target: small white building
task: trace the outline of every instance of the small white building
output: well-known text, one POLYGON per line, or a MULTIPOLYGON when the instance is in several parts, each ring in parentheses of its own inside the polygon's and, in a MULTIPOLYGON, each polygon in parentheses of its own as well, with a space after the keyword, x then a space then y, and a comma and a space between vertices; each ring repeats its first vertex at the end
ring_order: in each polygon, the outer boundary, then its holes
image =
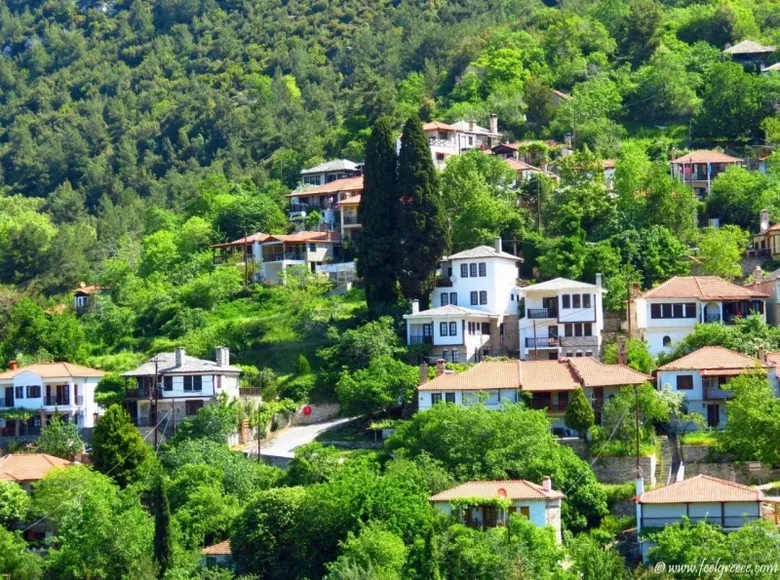
MULTIPOLYGON (((94 398, 95 389, 101 378, 105 375, 103 371, 65 362, 39 363, 19 368, 16 361, 10 361, 10 369, 0 374, 0 409, 25 409, 36 412, 26 424, 20 426, 19 434, 37 434, 44 424, 56 416, 67 422, 72 422, 80 428, 93 428, 100 413, 99 407, 94 398)), ((17 430, 14 419, 0 419, 0 433, 10 436, 15 435, 17 430)))
POLYGON ((512 514, 522 515, 539 528, 551 527, 554 532, 557 543, 562 543, 561 528, 561 511, 562 501, 565 497, 563 493, 553 489, 550 477, 545 477, 541 485, 524 480, 482 481, 467 482, 430 497, 429 501, 441 512, 456 518, 467 526, 480 528, 504 526, 512 514))
POLYGON ((647 342, 650 353, 655 356, 663 352, 671 352, 673 345, 688 336, 694 329, 695 325, 700 323, 733 324, 735 320, 755 314, 765 319, 765 304, 768 294, 750 287, 739 286, 715 276, 675 277, 648 291, 633 300, 631 305, 636 321, 636 327, 639 337, 647 342))
MULTIPOLYGON (((443 168, 448 158, 454 155, 458 155, 464 151, 473 149, 486 150, 501 142, 501 135, 498 131, 498 120, 496 115, 490 115, 490 128, 484 128, 471 121, 460 121, 450 124, 437 121, 432 121, 424 124, 422 128, 428 140, 429 146, 434 164, 439 169, 443 168)), ((396 144, 400 152, 401 141, 400 136, 396 144)))
POLYGON ((560 278, 521 288, 520 355, 523 360, 549 360, 561 357, 599 357, 602 345, 601 336, 604 327, 603 296, 607 291, 602 288, 601 275, 597 273, 596 284, 592 284, 560 278))
POLYGON ((298 224, 304 222, 307 216, 316 210, 320 215, 320 228, 331 231, 338 231, 340 220, 338 202, 362 193, 363 187, 363 175, 334 180, 317 186, 303 186, 284 196, 289 200, 288 215, 291 222, 298 224))
POLYGON ((337 180, 360 176, 362 173, 362 166, 356 163, 346 159, 339 159, 326 162, 307 169, 301 170, 301 185, 306 186, 320 186, 337 180))
POLYGON ((230 365, 228 348, 216 347, 216 361, 200 359, 186 355, 184 347, 179 347, 173 352, 160 353, 132 371, 121 376, 136 379, 136 387, 127 393, 125 398, 127 410, 138 427, 154 427, 154 402, 158 403, 158 421, 167 416, 170 425, 175 425, 186 417, 194 416, 204 404, 215 402, 223 393, 231 400, 239 397, 239 377, 241 369, 230 365))
POLYGON ((700 199, 705 199, 710 192, 712 183, 719 174, 726 171, 729 166, 741 166, 745 160, 733 157, 719 151, 707 150, 698 150, 671 160, 672 175, 693 189, 700 199))
POLYGON ((230 540, 226 540, 217 544, 205 547, 201 551, 202 556, 200 564, 201 568, 210 567, 222 567, 230 569, 234 569, 234 562, 232 557, 232 553, 230 540))
POLYGON ((412 313, 404 315, 407 325, 407 341, 409 345, 430 344, 432 356, 455 362, 478 361, 484 356, 517 353, 518 303, 518 290, 516 286, 520 257, 502 251, 501 239, 496 239, 494 247, 481 246, 442 258, 439 279, 431 297, 432 307, 421 312, 417 301, 412 301, 412 313))
POLYGON ((731 481, 721 479, 706 475, 700 475, 645 492, 642 478, 637 479, 636 515, 638 535, 642 556, 646 562, 648 552, 655 544, 643 538, 645 534, 659 530, 669 525, 682 523, 684 517, 688 517, 693 524, 703 521, 720 527, 725 531, 732 531, 740 528, 748 523, 760 520, 763 514, 762 505, 779 502, 778 498, 766 496, 762 491, 731 481))
POLYGON ((727 421, 726 402, 733 397, 733 392, 725 387, 732 378, 747 372, 759 372, 766 375, 774 392, 778 394, 776 369, 765 361, 738 353, 719 346, 707 346, 699 349, 681 358, 657 368, 657 386, 659 390, 665 387, 683 394, 689 412, 694 412, 706 418, 709 428, 724 428, 727 421))

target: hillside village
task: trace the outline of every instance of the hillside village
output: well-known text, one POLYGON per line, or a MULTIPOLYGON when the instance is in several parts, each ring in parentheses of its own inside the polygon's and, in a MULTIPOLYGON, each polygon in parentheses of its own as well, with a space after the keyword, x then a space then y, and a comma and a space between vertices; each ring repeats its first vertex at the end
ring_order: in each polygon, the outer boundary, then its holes
POLYGON ((780 578, 780 29, 777 0, 737 0, 721 3, 651 0, 374 2, 364 0, 23 2, 8 0, 0 7, 0 569, 8 579, 329 580, 579 580, 780 578))

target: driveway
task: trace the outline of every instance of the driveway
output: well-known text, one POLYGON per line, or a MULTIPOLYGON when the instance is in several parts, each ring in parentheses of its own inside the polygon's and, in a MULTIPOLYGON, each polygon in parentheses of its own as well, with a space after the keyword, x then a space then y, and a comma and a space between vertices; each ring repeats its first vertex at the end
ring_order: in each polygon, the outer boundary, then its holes
MULTIPOLYGON (((286 429, 277 434, 272 440, 261 445, 261 454, 265 455, 290 458, 294 458, 294 451, 296 448, 314 441, 317 436, 328 430, 353 420, 352 418, 342 418, 334 420, 307 425, 295 426, 286 429)), ((257 453, 257 443, 254 441, 246 445, 245 452, 254 455, 257 453)))

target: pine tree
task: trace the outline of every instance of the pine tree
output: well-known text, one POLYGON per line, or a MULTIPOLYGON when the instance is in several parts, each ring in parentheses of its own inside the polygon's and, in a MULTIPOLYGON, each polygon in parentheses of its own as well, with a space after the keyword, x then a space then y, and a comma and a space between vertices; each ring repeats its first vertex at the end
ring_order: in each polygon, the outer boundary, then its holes
POLYGON ((153 504, 155 521, 154 542, 154 557, 160 568, 160 578, 164 577, 166 571, 173 567, 173 540, 171 532, 171 519, 170 508, 164 481, 162 476, 160 476, 154 489, 153 494, 153 504))
POLYGON ((579 432, 580 437, 585 438, 589 429, 594 425, 595 419, 594 412, 583 391, 581 388, 577 388, 573 393, 572 397, 567 406, 565 411, 564 422, 566 426, 579 432))
POLYGON ((112 405, 98 421, 94 428, 92 443, 93 448, 92 457, 94 467, 100 472, 111 476, 120 486, 124 487, 132 480, 134 471, 149 455, 150 449, 143 440, 139 432, 132 423, 129 415, 120 405, 112 405))
POLYGON ((443 255, 450 248, 450 232, 443 201, 439 188, 438 176, 434 167, 428 142, 418 119, 411 117, 404 126, 398 168, 398 196, 397 231, 399 263, 398 274, 402 295, 408 299, 418 299, 423 307, 427 307, 429 295, 434 288, 435 272, 443 255))
POLYGON ((357 240, 358 257, 357 264, 359 273, 365 282, 366 301, 370 310, 375 312, 383 306, 394 302, 397 297, 396 251, 398 236, 396 228, 396 210, 397 206, 396 177, 397 154, 393 126, 388 118, 382 117, 375 122, 366 146, 364 170, 364 186, 358 211, 361 233, 357 240))

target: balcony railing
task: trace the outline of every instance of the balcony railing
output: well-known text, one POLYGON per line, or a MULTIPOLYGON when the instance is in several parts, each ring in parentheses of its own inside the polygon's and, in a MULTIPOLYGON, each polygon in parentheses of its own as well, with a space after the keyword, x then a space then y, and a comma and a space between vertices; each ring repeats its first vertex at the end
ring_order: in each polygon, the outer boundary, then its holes
POLYGON ((429 146, 433 147, 453 149, 456 149, 456 144, 454 140, 441 139, 433 137, 429 137, 428 140, 429 146))
POLYGON ((734 394, 733 391, 712 387, 705 387, 705 399, 716 400, 728 399, 732 398, 734 394))
POLYGON ((239 387, 239 395, 246 397, 258 397, 262 396, 262 389, 257 387, 239 387))
POLYGON ((560 342, 559 338, 553 337, 543 337, 539 338, 525 338, 525 344, 527 348, 555 348, 559 346, 560 342))
POLYGON ((553 318, 557 318, 558 312, 556 308, 539 308, 535 309, 529 308, 527 311, 527 317, 530 319, 538 319, 553 318))
MULTIPOLYGON (((126 393, 126 397, 131 398, 151 398, 153 391, 151 387, 138 387, 136 388, 128 389, 126 393)), ((163 398, 162 390, 158 388, 158 398, 163 398)))
POLYGON ((275 262, 287 260, 303 261, 305 258, 304 254, 300 252, 287 252, 283 254, 276 254, 268 256, 264 256, 262 260, 269 262, 275 262))
POLYGON ((65 406, 70 405, 70 397, 67 396, 49 395, 44 397, 44 406, 65 406))
POLYGON ((432 344, 433 342, 433 336, 417 335, 413 335, 409 337, 409 345, 432 344))
MULTIPOLYGON (((738 528, 750 522, 757 521, 762 518, 758 516, 731 516, 723 517, 716 514, 705 517, 689 517, 691 523, 695 523, 704 522, 726 528, 738 528)), ((643 517, 641 520, 642 528, 659 528, 681 522, 683 515, 676 517, 643 517)))
POLYGON ((344 216, 343 221, 344 225, 359 225, 360 221, 359 223, 357 216, 344 216))
POLYGON ((435 283, 436 287, 452 287, 453 285, 452 281, 448 278, 443 278, 439 277, 441 278, 437 278, 435 283))
POLYGON ((703 318, 705 323, 717 323, 721 321, 721 317, 720 314, 715 313, 717 314, 705 314, 703 318))
POLYGON ((598 337, 592 336, 569 336, 569 337, 560 337, 560 343, 562 347, 592 347, 594 348, 598 346, 598 337))
POLYGON ((552 402, 544 400, 536 400, 532 399, 529 406, 531 409, 538 410, 545 410, 556 412, 560 412, 565 411, 567 406, 568 402, 559 402, 561 401, 552 402))

